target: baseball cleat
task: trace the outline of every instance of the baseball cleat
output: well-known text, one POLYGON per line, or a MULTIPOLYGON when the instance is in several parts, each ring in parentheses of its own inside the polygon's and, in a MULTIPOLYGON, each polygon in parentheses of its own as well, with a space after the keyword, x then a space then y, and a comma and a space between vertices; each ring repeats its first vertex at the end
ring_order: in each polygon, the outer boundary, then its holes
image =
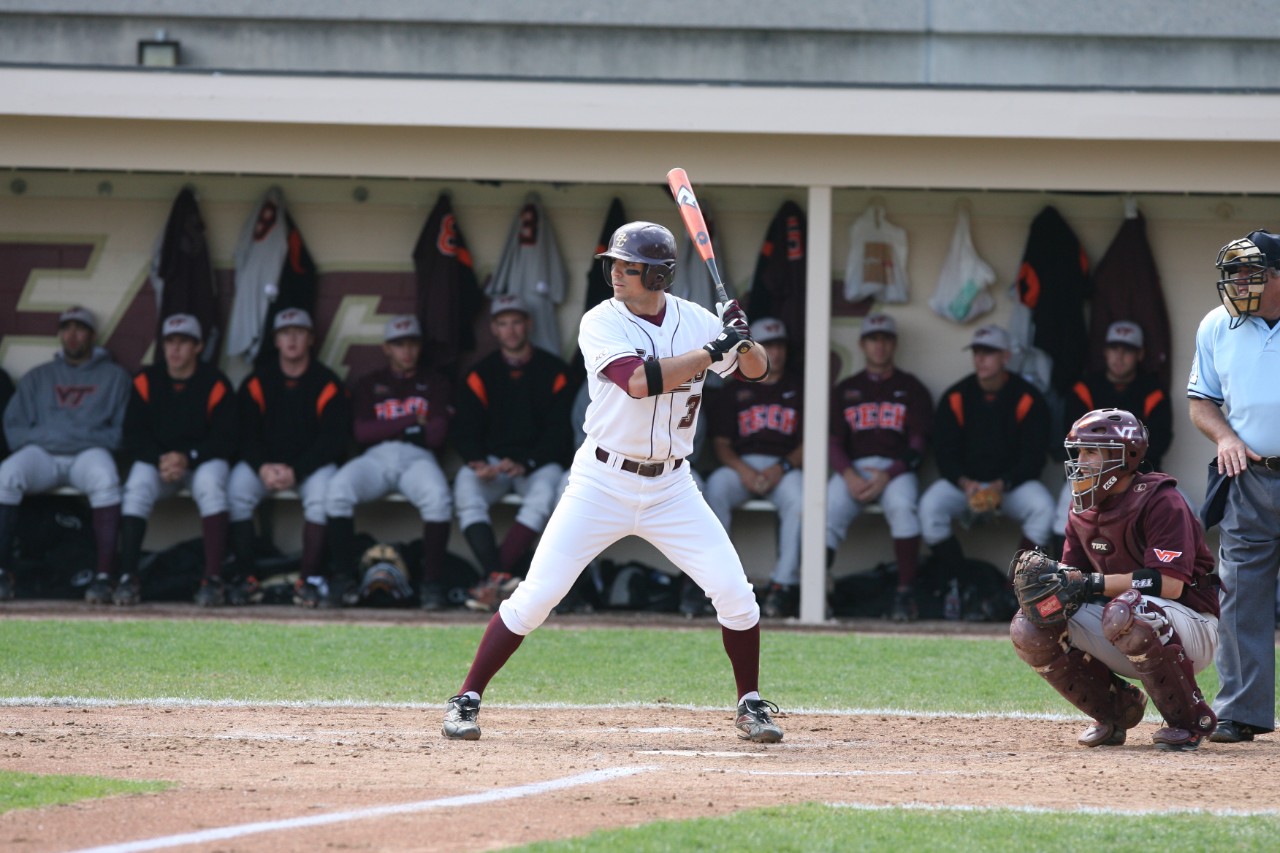
POLYGON ((783 731, 773 720, 770 712, 778 713, 778 707, 772 703, 762 699, 746 699, 737 706, 737 717, 735 726, 738 730, 740 738, 759 743, 777 743, 783 738, 783 731))
POLYGON ((134 576, 126 574, 121 576, 112 595, 111 599, 114 604, 120 606, 134 606, 140 602, 140 580, 134 576))
POLYGON ((442 730, 443 736, 449 739, 472 740, 479 740, 481 733, 477 720, 480 705, 479 700, 473 699, 467 696, 458 695, 450 698, 447 703, 442 730))
POLYGON ((0 601, 5 601, 12 600, 15 596, 15 587, 12 575, 4 570, 0 568, 0 601))
POLYGON ((762 615, 771 618, 793 617, 798 615, 799 595, 799 586, 772 583, 766 595, 762 609, 762 615))
POLYGON ((221 606, 226 603, 226 596, 225 587, 221 579, 216 577, 207 577, 201 581, 201 585, 195 596, 195 603, 202 607, 214 607, 221 606))
POLYGON ((900 590, 895 593, 894 602, 891 613, 891 620, 897 622, 914 622, 918 617, 918 610, 915 596, 913 590, 900 590))
POLYGON ((1114 723, 1095 722, 1083 731, 1077 739, 1079 744, 1086 747, 1111 746, 1123 745, 1126 741, 1127 731, 1114 723))
POLYGON ((108 604, 112 602, 113 588, 110 575, 103 573, 99 573, 92 580, 85 592, 85 601, 89 604, 108 604))
POLYGON ((1166 751, 1191 751, 1197 749, 1205 737, 1204 733, 1173 727, 1165 727, 1160 729, 1153 734, 1153 741, 1158 749, 1166 751))
POLYGON ((465 605, 468 609, 481 612, 494 612, 500 603, 510 597, 522 579, 513 576, 508 573, 491 573, 485 581, 469 590, 465 605))

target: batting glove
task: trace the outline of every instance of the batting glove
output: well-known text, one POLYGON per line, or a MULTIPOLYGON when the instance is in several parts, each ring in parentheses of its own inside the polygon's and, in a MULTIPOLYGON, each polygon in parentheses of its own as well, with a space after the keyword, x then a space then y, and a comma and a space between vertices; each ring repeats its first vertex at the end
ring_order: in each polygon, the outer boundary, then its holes
POLYGON ((743 344, 749 344, 749 340, 740 329, 732 325, 726 325, 719 336, 701 347, 710 354, 712 363, 719 362, 727 353, 743 344))
POLYGON ((748 320, 736 299, 725 302, 716 303, 717 314, 723 326, 732 326, 740 330, 746 340, 751 340, 748 320))

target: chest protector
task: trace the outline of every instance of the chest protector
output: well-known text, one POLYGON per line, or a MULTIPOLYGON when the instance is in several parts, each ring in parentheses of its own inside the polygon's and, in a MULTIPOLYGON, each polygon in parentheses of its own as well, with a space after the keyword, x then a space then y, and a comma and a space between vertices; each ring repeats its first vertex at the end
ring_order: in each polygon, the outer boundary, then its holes
POLYGON ((1119 499, 1103 508, 1095 507, 1083 513, 1070 515, 1069 523, 1086 552, 1089 561, 1094 570, 1106 574, 1124 574, 1142 566, 1146 545, 1143 527, 1136 523, 1143 513, 1147 503, 1159 490, 1176 488, 1176 479, 1168 475, 1156 473, 1137 474, 1130 487, 1119 499))

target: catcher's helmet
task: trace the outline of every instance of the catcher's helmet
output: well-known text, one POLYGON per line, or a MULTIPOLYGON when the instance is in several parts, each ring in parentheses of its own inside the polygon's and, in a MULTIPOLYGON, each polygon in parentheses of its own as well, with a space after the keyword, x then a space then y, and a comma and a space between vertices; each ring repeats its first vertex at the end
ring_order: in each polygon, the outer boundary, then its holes
POLYGON ((1230 242, 1219 251, 1215 264, 1221 273, 1217 286, 1222 303, 1232 317, 1230 328, 1235 329, 1260 308, 1262 295, 1266 285, 1268 269, 1280 269, 1280 236, 1264 230, 1256 230, 1245 237, 1230 242), (1240 288, 1246 289, 1243 294, 1238 293, 1240 288))
POLYGON ((400 553, 394 546, 379 543, 369 548, 362 556, 360 564, 361 582, 359 589, 359 599, 362 603, 377 606, 394 606, 406 603, 414 594, 409 580, 407 567, 400 553))
POLYGON ((1145 456, 1148 448, 1148 430, 1131 412, 1116 408, 1106 408, 1089 411, 1073 424, 1064 443, 1069 459, 1064 463, 1067 479, 1072 485, 1072 512, 1082 513, 1100 503, 1118 484, 1123 475, 1135 472, 1145 456), (1083 450, 1097 451, 1086 455, 1082 459, 1083 450))
POLYGON ((663 226, 651 222, 637 221, 622 226, 615 231, 606 250, 594 256, 602 259, 605 279, 610 282, 613 260, 618 259, 647 265, 643 271, 643 283, 646 289, 659 292, 668 289, 674 281, 676 260, 676 243, 672 232, 663 226))

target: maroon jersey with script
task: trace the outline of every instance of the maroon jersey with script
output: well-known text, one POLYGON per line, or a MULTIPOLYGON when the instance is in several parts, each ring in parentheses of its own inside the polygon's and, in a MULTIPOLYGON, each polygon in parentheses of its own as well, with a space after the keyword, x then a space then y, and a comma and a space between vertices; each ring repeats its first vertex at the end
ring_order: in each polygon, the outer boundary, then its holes
POLYGON ((754 383, 733 381, 726 384, 713 399, 710 408, 709 432, 712 437, 728 437, 737 455, 758 454, 782 456, 793 451, 802 441, 803 378, 788 374, 774 384, 754 383))

